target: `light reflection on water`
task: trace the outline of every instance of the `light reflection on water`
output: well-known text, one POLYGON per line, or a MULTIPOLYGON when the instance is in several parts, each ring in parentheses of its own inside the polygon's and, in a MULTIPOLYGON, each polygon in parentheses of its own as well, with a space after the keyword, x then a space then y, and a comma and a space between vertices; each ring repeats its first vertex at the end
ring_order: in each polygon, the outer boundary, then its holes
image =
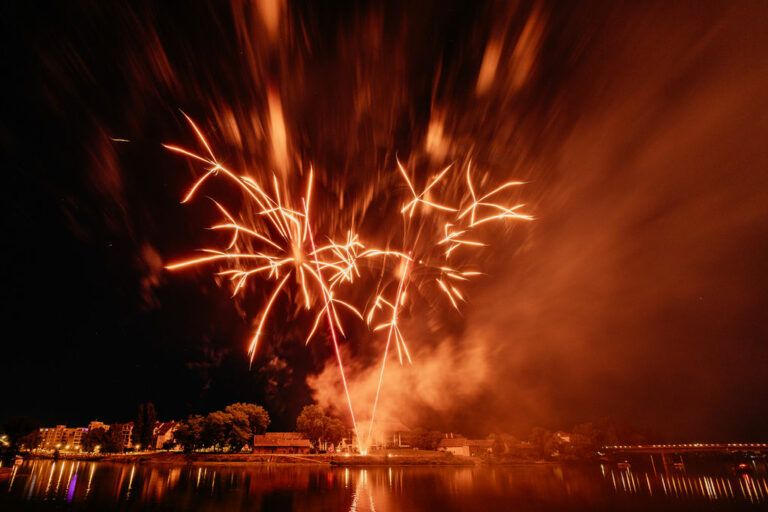
POLYGON ((134 464, 115 464, 80 461, 32 460, 15 469, 7 480, 0 480, 0 506, 12 504, 15 510, 56 508, 56 504, 67 503, 70 509, 96 509, 119 505, 122 510, 142 510, 149 506, 172 510, 320 510, 352 512, 410 510, 593 510, 609 509, 658 510, 743 509, 768 505, 768 481, 764 475, 660 473, 639 472, 607 466, 574 467, 549 465, 478 467, 402 467, 332 468, 321 466, 257 466, 134 464))
POLYGON ((768 503, 768 480, 764 477, 756 477, 746 473, 735 476, 689 474, 674 472, 667 474, 635 473, 630 470, 610 470, 607 476, 603 467, 603 474, 610 479, 614 491, 629 495, 646 494, 650 496, 663 493, 666 497, 683 498, 705 498, 711 501, 747 501, 753 504, 768 503))

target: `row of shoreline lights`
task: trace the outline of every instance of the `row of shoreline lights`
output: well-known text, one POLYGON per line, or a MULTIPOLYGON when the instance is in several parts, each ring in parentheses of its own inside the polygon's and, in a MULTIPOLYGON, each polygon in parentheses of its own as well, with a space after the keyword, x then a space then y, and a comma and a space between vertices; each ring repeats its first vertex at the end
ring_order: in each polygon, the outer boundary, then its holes
MULTIPOLYGON (((134 451, 139 451, 141 447, 141 445, 136 443, 133 447, 134 451)), ((93 448, 95 453, 100 451, 101 445, 97 445, 93 448)), ((80 445, 76 445, 74 448, 78 451, 82 449, 80 445)), ((70 445, 65 445, 64 449, 67 450, 71 449, 70 445)), ((57 449, 61 448, 61 444, 60 443, 56 445, 57 449)))
POLYGON ((755 447, 768 448, 768 443, 690 443, 688 444, 664 444, 642 445, 623 445, 605 446, 601 449, 622 449, 645 448, 669 448, 692 447, 733 447, 735 448, 740 447, 757 448, 755 447))
MULTIPOLYGON (((100 453, 101 445, 95 445, 93 453, 100 453)), ((133 446, 134 451, 140 451, 141 445, 137 444, 133 446)), ((75 448, 78 452, 82 449, 80 445, 75 446, 75 448)), ((368 454, 367 451, 364 451, 359 454, 360 455, 364 456, 368 454)), ((71 449, 70 445, 65 445, 64 449, 67 450, 71 449)), ((57 450, 62 447, 60 443, 56 445, 57 450)), ((394 456, 396 455, 387 454, 387 457, 394 456)), ((351 455, 348 452, 346 455, 347 456, 351 455)))

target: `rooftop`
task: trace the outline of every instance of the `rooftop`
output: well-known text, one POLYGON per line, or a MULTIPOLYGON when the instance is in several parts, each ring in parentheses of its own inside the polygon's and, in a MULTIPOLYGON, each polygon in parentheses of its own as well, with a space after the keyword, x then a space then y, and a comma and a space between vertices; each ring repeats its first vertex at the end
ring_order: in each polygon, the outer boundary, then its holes
POLYGON ((475 440, 463 438, 451 438, 447 439, 442 439, 438 445, 438 448, 446 448, 457 447, 472 446, 484 448, 491 448, 493 445, 493 440, 483 439, 475 440))
POLYGON ((276 432, 263 435, 254 435, 253 447, 301 447, 312 448, 309 440, 302 437, 301 434, 285 432, 276 432))

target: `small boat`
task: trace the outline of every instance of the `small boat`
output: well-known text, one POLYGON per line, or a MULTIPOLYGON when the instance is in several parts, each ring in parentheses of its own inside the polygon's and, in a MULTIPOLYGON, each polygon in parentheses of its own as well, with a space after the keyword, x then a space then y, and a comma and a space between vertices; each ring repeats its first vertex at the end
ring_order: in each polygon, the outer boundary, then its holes
POLYGON ((618 469, 623 470, 628 470, 631 468, 631 464, 628 461, 618 462, 617 465, 618 469))
POLYGON ((16 455, 14 459, 14 466, 21 466, 23 462, 23 458, 19 455, 16 455))

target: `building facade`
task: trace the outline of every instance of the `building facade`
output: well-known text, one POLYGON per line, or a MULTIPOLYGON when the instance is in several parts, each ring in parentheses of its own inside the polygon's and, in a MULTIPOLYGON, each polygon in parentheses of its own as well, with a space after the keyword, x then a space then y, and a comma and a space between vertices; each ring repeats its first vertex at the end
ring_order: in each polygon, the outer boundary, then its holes
POLYGON ((255 435, 253 443, 253 453, 305 454, 310 453, 311 447, 310 441, 301 434, 294 432, 270 432, 263 435, 255 435))
POLYGON ((173 421, 169 422, 158 422, 154 430, 155 442, 155 449, 162 449, 168 445, 175 445, 175 437, 174 435, 180 423, 173 421))
MULTIPOLYGON (((88 427, 68 427, 65 425, 58 425, 55 427, 44 427, 39 429, 39 438, 37 448, 47 450, 59 450, 78 451, 82 450, 82 444, 84 436, 91 430, 97 428, 110 429, 111 426, 98 421, 91 421, 88 427)), ((125 424, 121 424, 121 435, 124 447, 128 448, 132 447, 132 438, 133 422, 125 424)))
POLYGON ((69 428, 64 425, 57 425, 56 427, 40 428, 39 431, 40 435, 38 445, 39 448, 47 449, 51 450, 55 449, 76 450, 81 450, 83 436, 88 432, 88 428, 69 428))
POLYGON ((474 440, 460 437, 454 437, 452 438, 446 438, 441 440, 438 445, 438 451, 444 451, 455 455, 472 456, 480 456, 492 453, 493 440, 487 439, 474 440))

